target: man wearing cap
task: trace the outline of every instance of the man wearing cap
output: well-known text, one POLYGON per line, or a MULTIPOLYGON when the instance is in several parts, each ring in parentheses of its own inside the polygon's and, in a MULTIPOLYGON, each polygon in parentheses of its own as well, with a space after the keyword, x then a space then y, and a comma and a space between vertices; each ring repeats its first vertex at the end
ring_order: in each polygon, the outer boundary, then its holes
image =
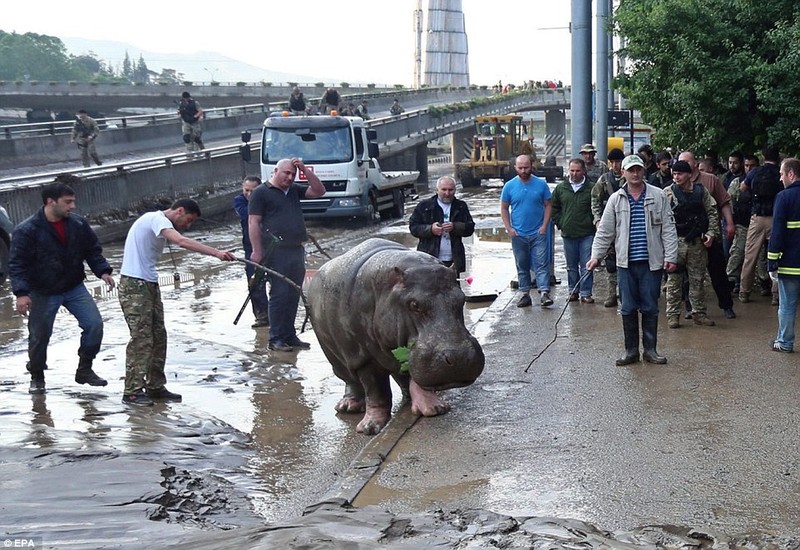
POLYGON ((602 174, 608 170, 607 166, 603 162, 596 159, 597 150, 593 144, 587 143, 582 146, 580 153, 586 166, 586 176, 593 185, 602 174))
MULTIPOLYGON (((594 225, 598 225, 610 196, 624 184, 621 165, 625 156, 622 150, 614 147, 608 154, 610 169, 602 175, 593 186, 591 194, 591 206, 594 225)), ((612 246, 605 260, 605 265, 608 275, 608 295, 604 303, 604 307, 616 307, 618 303, 616 257, 612 246)))
POLYGON ((611 196, 598 226, 592 250, 592 257, 587 264, 587 269, 594 269, 613 243, 617 254, 617 263, 625 346, 625 355, 615 361, 618 366, 639 362, 639 314, 641 313, 643 359, 649 363, 664 364, 668 360, 657 352, 658 303, 664 269, 671 273, 677 268, 677 236, 672 211, 663 191, 644 182, 644 164, 638 155, 629 155, 621 163, 626 185, 611 196))
MULTIPOLYGON (((694 325, 714 326, 715 322, 707 317, 704 290, 704 282, 708 260, 707 249, 720 237, 720 233, 716 203, 706 188, 701 183, 692 183, 692 169, 686 161, 679 161, 671 168, 675 182, 663 190, 673 211, 678 238, 678 264, 686 270, 689 283, 689 297, 694 325)), ((669 274, 666 287, 666 310, 669 328, 679 328, 679 323, 683 282, 683 270, 669 274)))

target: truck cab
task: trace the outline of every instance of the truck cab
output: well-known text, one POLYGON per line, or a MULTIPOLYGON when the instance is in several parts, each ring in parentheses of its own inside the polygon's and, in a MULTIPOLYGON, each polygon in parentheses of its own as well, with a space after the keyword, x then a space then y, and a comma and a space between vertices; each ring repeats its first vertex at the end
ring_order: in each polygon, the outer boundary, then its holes
MULTIPOLYGON (((383 174, 378 161, 379 152, 376 131, 366 127, 363 120, 358 117, 320 116, 289 116, 283 113, 275 113, 265 120, 263 128, 260 159, 262 178, 265 182, 270 178, 278 161, 284 158, 298 157, 317 175, 327 190, 323 197, 301 200, 304 218, 357 217, 368 219, 398 217, 403 216, 406 190, 412 189, 419 172, 393 173, 383 174)), ((298 172, 297 183, 304 183, 302 174, 298 172)))

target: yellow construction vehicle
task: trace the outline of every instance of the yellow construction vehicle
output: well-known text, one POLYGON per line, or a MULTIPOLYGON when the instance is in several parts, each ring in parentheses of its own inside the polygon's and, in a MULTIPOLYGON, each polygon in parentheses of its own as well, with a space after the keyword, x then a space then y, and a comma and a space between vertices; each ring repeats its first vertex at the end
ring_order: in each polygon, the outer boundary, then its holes
MULTIPOLYGON (((485 179, 496 178, 508 181, 516 175, 513 164, 515 157, 521 154, 529 154, 533 161, 534 173, 551 181, 557 176, 554 169, 559 167, 552 166, 543 167, 537 158, 532 135, 532 123, 528 124, 523 121, 523 117, 518 115, 494 115, 475 117, 475 130, 469 155, 455 165, 455 175, 464 187, 477 186, 485 179)), ((563 177, 563 167, 560 173, 563 177)))

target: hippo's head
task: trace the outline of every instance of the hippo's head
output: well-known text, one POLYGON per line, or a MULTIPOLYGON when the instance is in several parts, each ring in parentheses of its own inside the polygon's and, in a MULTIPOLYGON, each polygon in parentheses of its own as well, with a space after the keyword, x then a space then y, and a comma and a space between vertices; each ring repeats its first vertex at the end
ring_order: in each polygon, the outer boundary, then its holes
POLYGON ((375 322, 382 324, 381 330, 389 346, 397 347, 410 344, 409 369, 410 376, 418 385, 427 390, 440 390, 471 385, 484 369, 485 358, 481 346, 465 327, 463 313, 465 297, 459 285, 454 271, 445 267, 428 255, 410 252, 421 261, 395 265, 390 272, 388 292, 383 292, 377 304, 375 322))

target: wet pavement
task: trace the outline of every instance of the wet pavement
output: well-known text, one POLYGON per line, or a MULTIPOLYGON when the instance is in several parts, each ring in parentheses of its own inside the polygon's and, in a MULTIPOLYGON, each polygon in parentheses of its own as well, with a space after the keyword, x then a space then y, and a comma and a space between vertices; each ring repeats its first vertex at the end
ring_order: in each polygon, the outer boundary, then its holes
MULTIPOLYGON (((4 535, 41 537, 46 548, 236 547, 302 547, 312 548, 655 545, 652 540, 673 541, 673 546, 701 546, 691 528, 707 533, 752 534, 751 547, 766 546, 769 536, 799 537, 798 426, 796 420, 797 355, 768 352, 776 312, 767 299, 736 306, 739 319, 725 320, 715 307, 708 309, 718 327, 693 327, 689 321, 676 331, 660 323, 660 351, 670 358, 667 366, 614 367, 613 359, 621 351, 621 323, 615 309, 572 303, 559 323, 554 344, 524 373, 530 360, 555 338, 554 325, 568 293, 563 284, 555 289, 556 305, 515 308, 516 295, 505 287, 516 276, 497 208, 499 189, 470 190, 467 195, 479 229, 468 247, 468 294, 501 294, 490 304, 474 304, 467 309, 467 324, 479 339, 488 359, 482 377, 471 387, 443 392, 453 409, 446 416, 414 419, 395 397, 395 417, 382 434, 372 438, 354 432, 361 415, 335 415, 333 408, 345 386, 333 375, 310 330, 302 337, 312 343, 312 350, 289 354, 268 351, 266 329, 251 329, 252 315, 248 309, 237 327, 232 322, 245 295, 241 265, 221 264, 212 258, 174 250, 175 265, 167 253, 161 267, 169 343, 167 387, 184 395, 184 402, 132 410, 120 402, 127 332, 115 295, 95 284, 106 339, 97 361, 98 373, 110 379, 107 388, 80 387, 73 382, 78 327, 68 314, 59 315, 50 348, 47 394, 41 398, 27 395, 25 322, 15 314, 7 286, 0 291, 0 516, 4 535), (173 270, 181 275, 179 288, 173 286, 173 270), (357 508, 348 510, 337 505, 350 500, 357 508), (318 511, 300 517, 309 505, 318 511)), ((404 221, 375 226, 310 225, 310 231, 333 256, 370 236, 382 236, 412 246, 404 221)), ((234 249, 239 245, 238 223, 202 226, 191 234, 210 245, 234 249)), ((120 245, 105 248, 112 265, 120 265, 120 245)), ((566 279, 564 264, 557 245, 556 276, 566 279)), ((792 538, 774 538, 774 547, 792 547, 792 538)), ((325 260, 317 252, 308 259, 312 270, 325 260)), ((605 276, 596 276, 597 295, 603 298, 605 276)))

